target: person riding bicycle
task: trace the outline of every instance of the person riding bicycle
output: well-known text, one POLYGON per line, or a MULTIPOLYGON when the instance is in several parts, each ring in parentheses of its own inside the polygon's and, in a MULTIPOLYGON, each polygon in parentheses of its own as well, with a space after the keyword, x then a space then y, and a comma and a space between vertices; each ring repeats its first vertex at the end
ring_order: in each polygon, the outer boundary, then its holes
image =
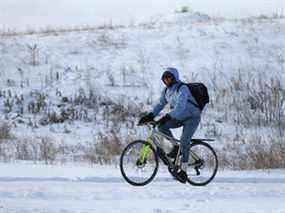
MULTIPOLYGON (((181 151, 182 155, 181 164, 181 169, 177 172, 176 177, 180 182, 186 183, 187 179, 187 171, 189 156, 189 151, 190 147, 191 139, 199 125, 201 118, 201 110, 197 107, 197 103, 195 99, 192 95, 188 87, 180 81, 179 76, 177 69, 172 67, 168 67, 163 73, 161 79, 166 86, 165 90, 163 91, 158 104, 154 106, 153 110, 144 116, 140 119, 139 124, 143 124, 151 121, 162 111, 166 104, 170 104, 171 111, 158 120, 158 130, 167 135, 173 137, 173 136, 170 130, 172 128, 176 128, 183 127, 182 135, 180 139, 181 143, 181 151)), ((175 158, 178 152, 179 147, 178 144, 174 144, 173 149, 166 155, 170 158, 175 158)))

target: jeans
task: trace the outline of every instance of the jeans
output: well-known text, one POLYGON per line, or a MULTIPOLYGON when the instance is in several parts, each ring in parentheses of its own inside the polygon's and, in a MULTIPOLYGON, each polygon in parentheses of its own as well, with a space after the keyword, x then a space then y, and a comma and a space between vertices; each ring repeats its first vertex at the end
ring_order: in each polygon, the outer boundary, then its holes
POLYGON ((182 134, 180 139, 181 143, 181 147, 182 157, 181 162, 183 163, 187 163, 189 159, 189 151, 191 143, 191 139, 199 125, 201 119, 199 118, 193 118, 183 121, 179 121, 175 119, 172 119, 167 122, 163 124, 158 126, 158 130, 167 135, 173 137, 172 132, 169 130, 172 128, 178 128, 182 126, 183 126, 183 129, 182 134))

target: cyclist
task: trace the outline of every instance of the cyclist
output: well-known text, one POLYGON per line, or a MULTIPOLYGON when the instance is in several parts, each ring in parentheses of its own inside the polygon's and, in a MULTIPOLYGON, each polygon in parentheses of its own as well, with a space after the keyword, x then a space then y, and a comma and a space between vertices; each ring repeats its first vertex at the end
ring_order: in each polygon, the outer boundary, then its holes
MULTIPOLYGON (((181 143, 181 151, 182 155, 181 162, 181 169, 174 175, 181 183, 186 183, 187 179, 187 170, 189 155, 189 151, 190 147, 191 139, 197 128, 200 122, 201 116, 201 110, 196 106, 198 105, 187 86, 180 81, 178 72, 176 68, 168 67, 162 75, 161 79, 166 86, 165 90, 163 91, 158 104, 154 106, 153 110, 144 116, 140 119, 139 124, 147 123, 151 121, 162 111, 166 104, 170 103, 170 112, 166 114, 158 120, 158 130, 169 136, 173 137, 173 136, 170 130, 172 128, 176 128, 183 127, 182 135, 180 139, 181 143)), ((178 144, 172 144, 174 145, 171 151, 166 155, 170 158, 175 158, 178 152, 179 147, 178 144)))

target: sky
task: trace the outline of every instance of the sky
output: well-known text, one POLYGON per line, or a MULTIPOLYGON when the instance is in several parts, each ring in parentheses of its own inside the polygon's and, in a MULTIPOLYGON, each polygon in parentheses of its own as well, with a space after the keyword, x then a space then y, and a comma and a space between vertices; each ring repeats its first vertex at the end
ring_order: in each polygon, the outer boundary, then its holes
POLYGON ((254 15, 278 13, 285 13, 285 0, 239 0, 237 1, 225 0, 151 0, 65 0, 0 0, 0 28, 18 30, 44 28, 50 26, 77 26, 86 24, 91 25, 95 25, 112 22, 118 24, 130 23, 147 19, 155 15, 172 13, 182 6, 189 6, 192 10, 206 13, 210 15, 229 17, 236 18, 254 15))

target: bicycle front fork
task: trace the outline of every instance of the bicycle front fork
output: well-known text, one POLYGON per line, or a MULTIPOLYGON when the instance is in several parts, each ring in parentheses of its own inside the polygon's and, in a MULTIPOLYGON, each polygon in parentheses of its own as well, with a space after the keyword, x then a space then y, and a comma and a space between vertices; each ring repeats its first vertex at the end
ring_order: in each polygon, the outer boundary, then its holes
POLYGON ((150 152, 150 144, 144 144, 140 152, 140 156, 139 161, 141 164, 145 163, 146 160, 150 152))

